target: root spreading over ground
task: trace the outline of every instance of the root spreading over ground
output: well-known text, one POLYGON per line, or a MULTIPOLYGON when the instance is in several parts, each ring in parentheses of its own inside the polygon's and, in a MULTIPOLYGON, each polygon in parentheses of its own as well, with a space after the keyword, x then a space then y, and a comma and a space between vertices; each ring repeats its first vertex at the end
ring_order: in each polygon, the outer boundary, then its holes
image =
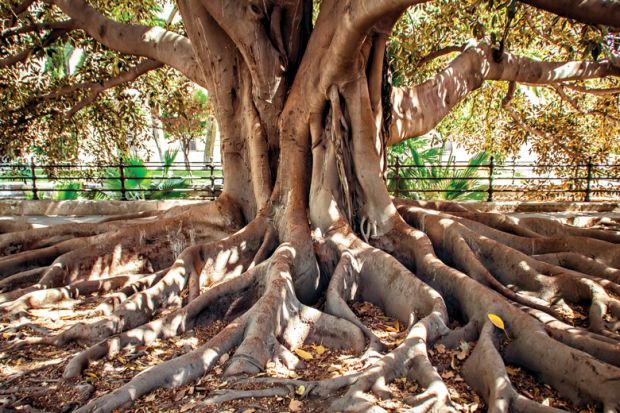
POLYGON ((271 216, 261 213, 245 226, 235 206, 222 199, 214 203, 181 207, 158 215, 91 224, 20 230, 0 235, 1 371, 0 400, 6 408, 108 413, 129 406, 183 411, 431 411, 554 412, 562 410, 620 412, 620 231, 574 227, 547 220, 476 212, 451 204, 393 201, 401 220, 381 236, 363 228, 360 238, 346 224, 313 231, 311 238, 282 237, 271 216))

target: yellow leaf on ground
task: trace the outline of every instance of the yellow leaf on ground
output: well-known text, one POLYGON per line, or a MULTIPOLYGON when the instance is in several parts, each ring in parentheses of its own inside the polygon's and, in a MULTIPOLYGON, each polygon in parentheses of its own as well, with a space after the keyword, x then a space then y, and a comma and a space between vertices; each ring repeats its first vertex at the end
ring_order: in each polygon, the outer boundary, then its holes
POLYGON ((294 350, 294 352, 295 354, 304 360, 308 361, 309 360, 313 359, 313 358, 312 354, 302 349, 298 348, 294 350))
POLYGON ((488 313, 488 317, 492 324, 496 327, 500 329, 505 330, 505 326, 503 320, 497 315, 492 313, 488 313))
POLYGON ((288 409, 292 412, 297 412, 301 411, 302 406, 302 402, 294 399, 293 398, 289 404, 288 409))
POLYGON ((295 393, 300 396, 303 396, 305 392, 305 386, 301 385, 296 388, 295 393))
POLYGON ((318 355, 320 355, 324 354, 327 350, 324 346, 320 345, 313 345, 312 348, 318 355))

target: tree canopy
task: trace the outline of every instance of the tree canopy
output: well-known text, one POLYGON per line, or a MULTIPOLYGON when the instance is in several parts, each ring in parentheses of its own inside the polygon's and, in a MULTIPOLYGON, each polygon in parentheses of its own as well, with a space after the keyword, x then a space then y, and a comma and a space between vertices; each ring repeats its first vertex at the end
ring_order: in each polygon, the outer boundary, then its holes
MULTIPOLYGON (((148 126, 149 106, 169 105, 187 98, 188 82, 198 81, 196 70, 164 59, 159 61, 150 53, 142 53, 133 45, 123 48, 88 29, 92 22, 71 14, 78 11, 61 2, 47 1, 20 2, 12 0, 2 5, 2 31, 0 35, 0 66, 2 97, 0 103, 0 146, 4 153, 17 155, 27 150, 58 160, 75 158, 78 147, 92 154, 112 154, 116 148, 125 149, 128 135, 146 135, 148 126)), ((390 33, 388 56, 394 87, 413 86, 434 77, 468 46, 476 42, 536 61, 620 60, 620 40, 612 27, 601 24, 583 24, 593 21, 578 14, 578 10, 556 14, 540 10, 549 7, 529 2, 481 0, 462 2, 443 0, 419 4, 408 9, 390 33)), ((463 144, 472 151, 485 150, 507 157, 514 156, 527 141, 541 160, 549 162, 579 162, 591 156, 601 160, 619 151, 620 119, 618 113, 620 82, 617 77, 610 76, 587 81, 585 75, 566 81, 549 79, 541 84, 530 84, 525 79, 513 85, 508 82, 484 82, 475 92, 466 94, 438 125, 434 125, 443 137, 463 144)), ((176 6, 166 1, 153 0, 133 2, 119 1, 91 2, 100 15, 96 18, 124 24, 141 25, 142 36, 151 35, 164 51, 163 43, 185 42, 186 32, 176 6)), ((412 137, 429 129, 409 131, 412 137)), ((316 13, 321 2, 314 3, 316 13)))

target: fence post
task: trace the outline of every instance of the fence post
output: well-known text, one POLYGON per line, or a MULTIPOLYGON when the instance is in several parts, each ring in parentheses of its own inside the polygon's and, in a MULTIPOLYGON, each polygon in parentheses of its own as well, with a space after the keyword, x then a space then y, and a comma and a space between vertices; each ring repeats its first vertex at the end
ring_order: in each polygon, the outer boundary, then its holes
POLYGON ((400 165, 399 158, 397 155, 396 159, 395 168, 395 197, 397 198, 399 197, 400 189, 400 165))
POLYGON ((494 162, 494 158, 495 157, 491 156, 489 162, 488 169, 489 167, 489 174, 488 181, 489 183, 487 191, 488 195, 487 200, 487 202, 492 202, 493 200, 493 182, 494 162))
POLYGON ((586 202, 590 202, 591 200, 591 185, 593 168, 592 157, 591 155, 588 159, 587 168, 586 188, 585 193, 585 197, 584 201, 586 202))
POLYGON ((120 157, 119 160, 120 184, 121 182, 121 198, 122 202, 127 200, 126 194, 125 179, 124 168, 123 157, 120 157))
POLYGON ((36 184, 36 172, 34 158, 33 156, 31 159, 31 170, 32 188, 33 200, 39 200, 38 194, 38 190, 36 184))
POLYGON ((214 175, 215 169, 212 156, 209 159, 210 183, 210 192, 211 198, 215 198, 215 177, 214 175))

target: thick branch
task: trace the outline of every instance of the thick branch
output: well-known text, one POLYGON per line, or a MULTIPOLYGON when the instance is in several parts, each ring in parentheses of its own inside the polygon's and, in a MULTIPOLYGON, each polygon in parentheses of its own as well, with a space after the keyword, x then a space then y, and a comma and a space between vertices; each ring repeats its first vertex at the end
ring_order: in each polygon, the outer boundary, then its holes
POLYGON ((66 14, 77 22, 78 26, 99 42, 107 47, 122 53, 143 56, 161 62, 178 70, 192 80, 200 84, 205 85, 205 79, 197 64, 191 42, 185 37, 158 27, 152 27, 119 23, 105 17, 83 0, 46 0, 56 5, 66 14))
POLYGON ((399 14, 409 7, 415 5, 427 2, 429 0, 380 0, 374 1, 356 0, 352 1, 351 22, 353 26, 360 32, 364 32, 368 30, 378 22, 388 15, 399 14))
POLYGON ((545 10, 563 17, 570 18, 588 24, 598 24, 616 27, 620 26, 620 1, 616 0, 582 0, 578 1, 570 0, 519 0, 522 2, 543 10, 545 10))
POLYGON ((253 4, 240 3, 226 4, 231 2, 208 0, 201 0, 202 4, 211 16, 226 33, 234 43, 243 57, 252 75, 255 90, 260 98, 267 101, 271 101, 281 83, 284 74, 285 56, 281 56, 270 40, 262 24, 265 11, 259 7, 253 4))
POLYGON ((69 119, 78 112, 95 101, 101 92, 119 85, 130 82, 136 79, 140 76, 148 72, 159 68, 164 65, 160 62, 150 59, 139 64, 130 70, 122 72, 117 76, 104 81, 100 83, 91 83, 79 85, 76 85, 75 89, 90 89, 89 95, 82 100, 67 112, 66 115, 69 119))
POLYGON ((542 62, 506 53, 497 62, 493 55, 493 49, 488 45, 482 43, 475 45, 470 45, 445 69, 433 78, 419 85, 409 88, 393 88, 393 108, 390 144, 394 144, 415 136, 419 136, 431 130, 462 100, 471 92, 480 87, 485 80, 502 80, 530 84, 551 84, 564 81, 581 80, 620 75, 620 70, 607 61, 595 62, 542 62))

